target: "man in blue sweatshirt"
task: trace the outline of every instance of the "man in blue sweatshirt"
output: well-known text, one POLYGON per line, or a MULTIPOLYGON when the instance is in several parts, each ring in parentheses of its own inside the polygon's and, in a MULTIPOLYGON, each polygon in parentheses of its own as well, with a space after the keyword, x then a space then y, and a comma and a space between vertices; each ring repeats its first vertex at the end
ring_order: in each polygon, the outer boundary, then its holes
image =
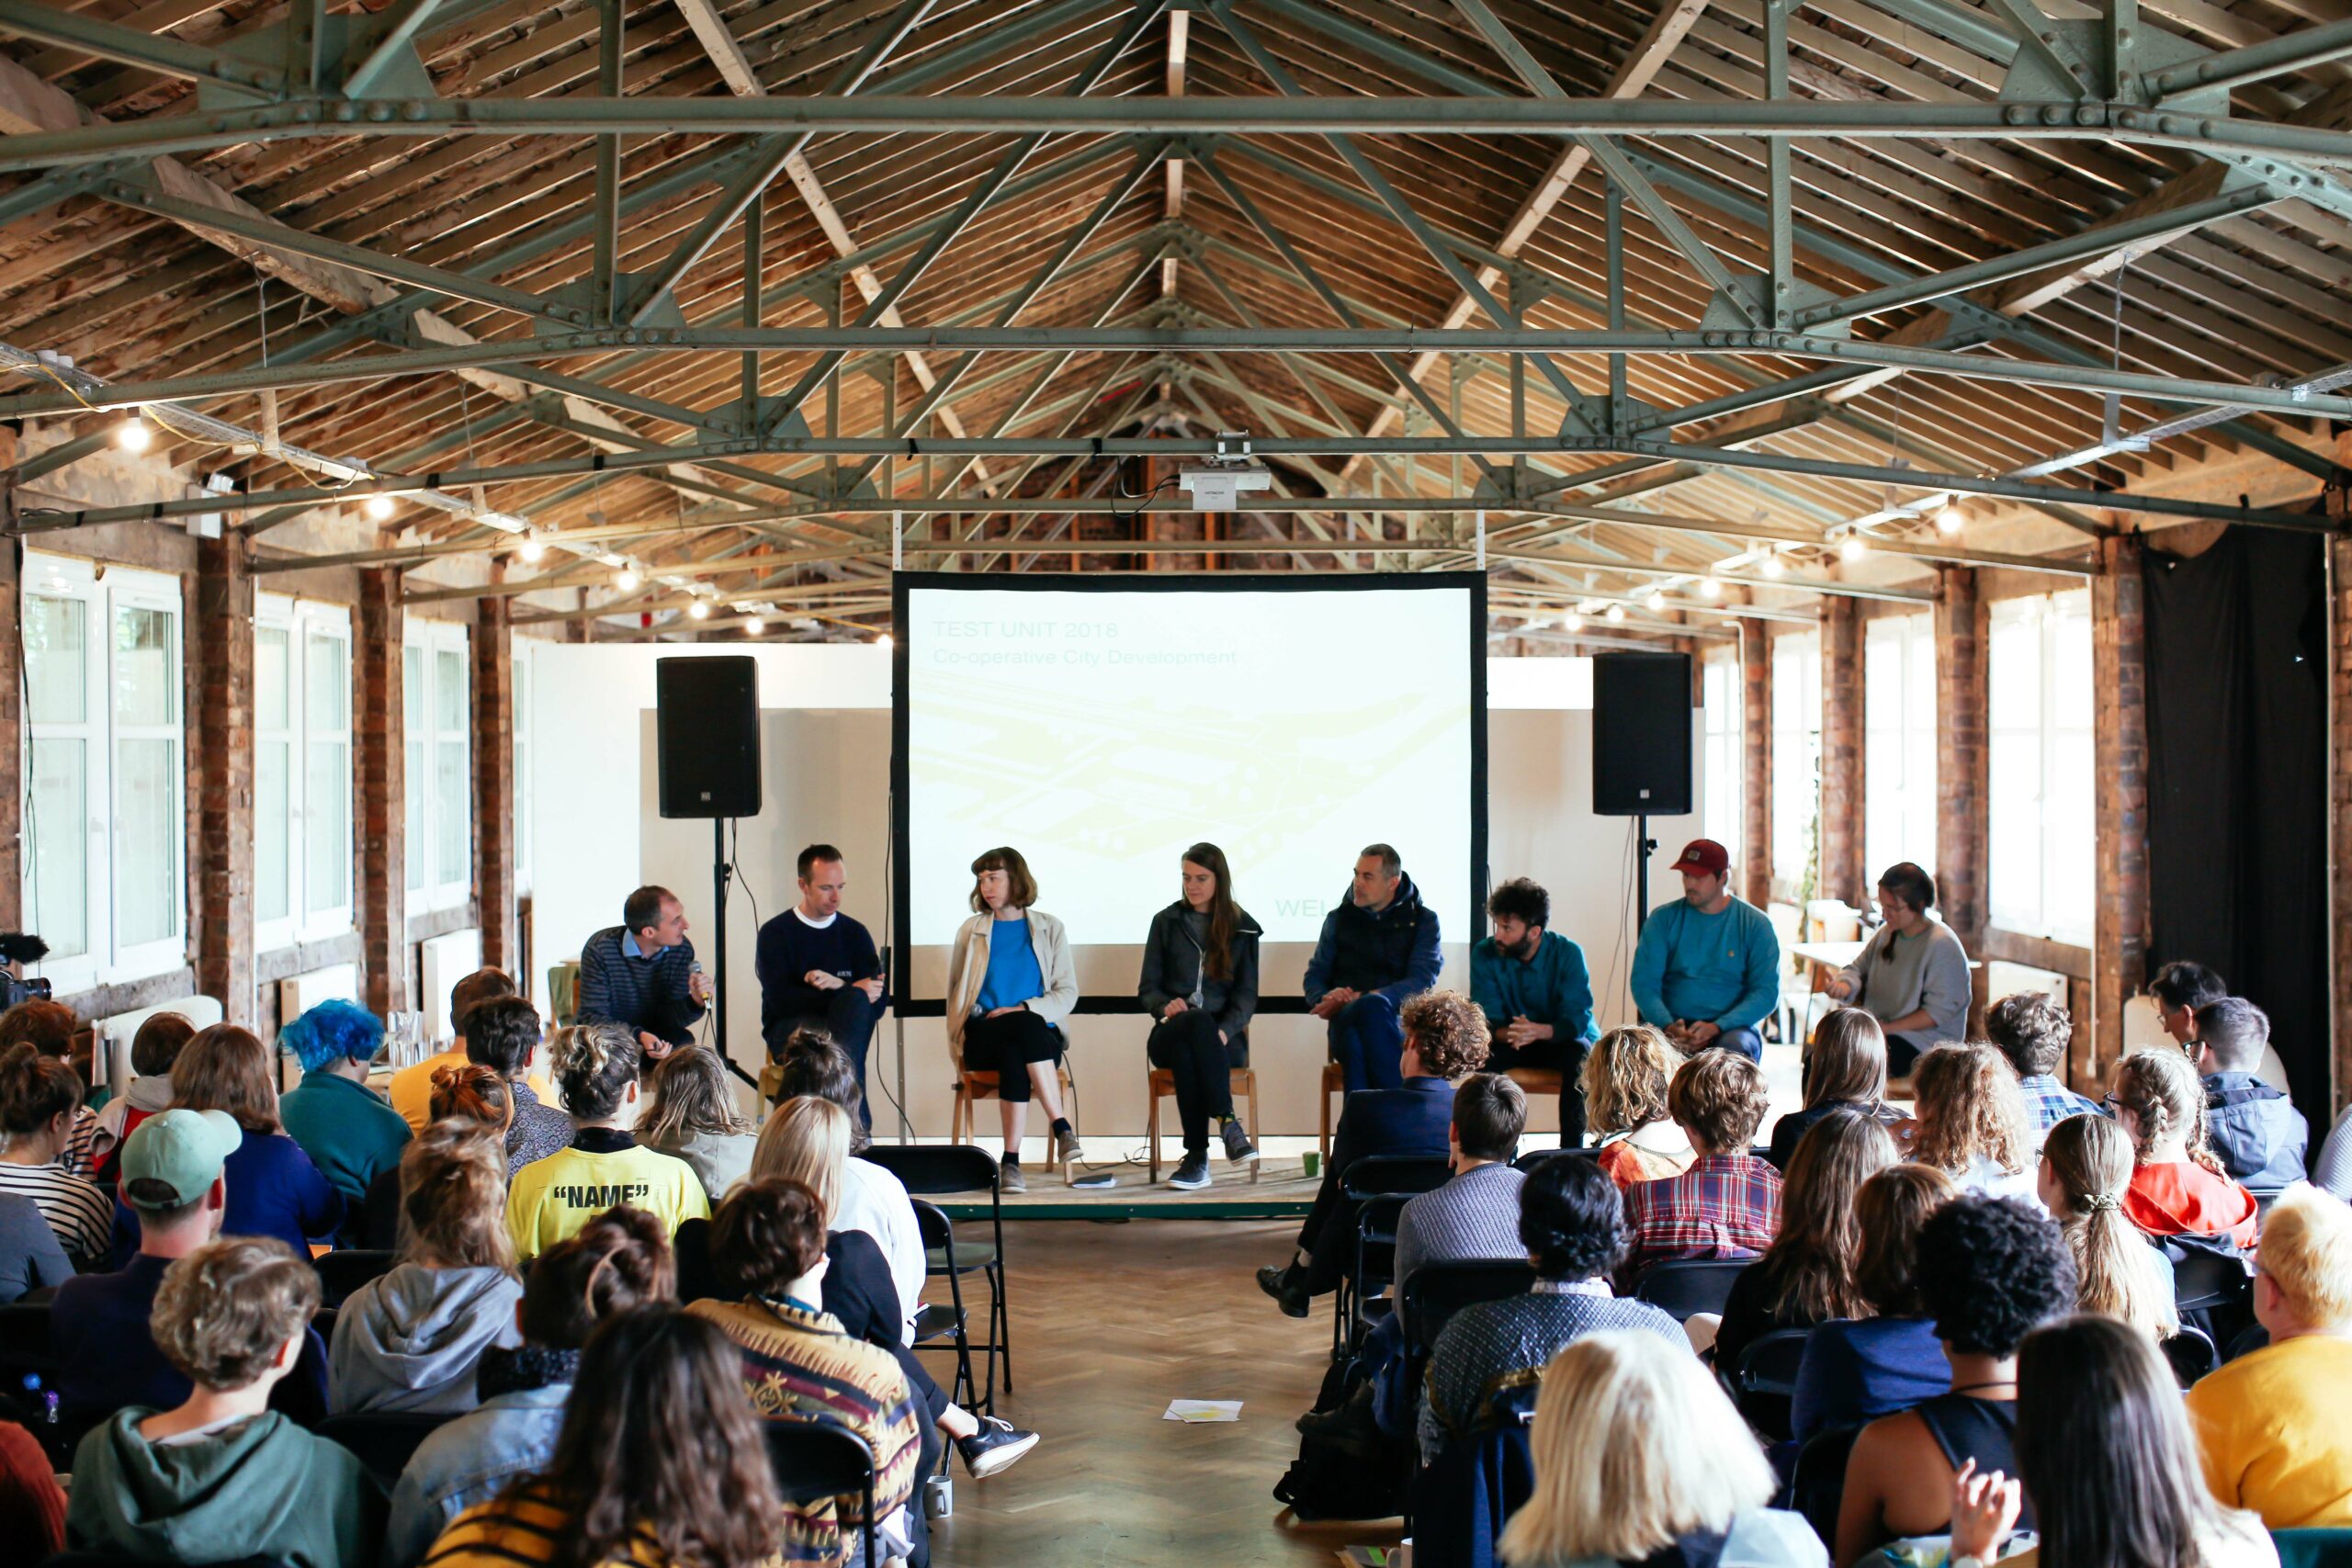
MULTIPOLYGON (((806 1026, 821 1029, 848 1054, 864 1089, 867 1050, 876 1020, 887 1004, 887 987, 876 947, 866 927, 839 910, 847 882, 842 851, 820 842, 803 849, 797 863, 800 902, 763 925, 758 936, 754 966, 762 987, 762 1029, 773 1060, 778 1057, 794 1031, 806 1026)), ((861 1104, 865 1123, 871 1128, 871 1111, 861 1104)))
POLYGON ((1487 1019, 1493 1039, 1487 1070, 1506 1073, 1518 1067, 1562 1072, 1561 1112, 1564 1145, 1579 1143, 1584 1128, 1582 1094, 1577 1082, 1588 1044, 1597 1037, 1589 968, 1578 943, 1549 931, 1548 891, 1530 879, 1518 877, 1495 887, 1487 903, 1494 934, 1472 946, 1470 993, 1487 1019))
POLYGON ((1442 967, 1438 915, 1423 904, 1396 850, 1384 843, 1368 846, 1359 856, 1347 901, 1327 914, 1305 977, 1305 997, 1312 1014, 1327 1021, 1330 1058, 1342 1066, 1347 1092, 1400 1086, 1403 1033, 1398 1012, 1406 1001, 1434 986, 1442 967))
POLYGON ((1730 894, 1727 851, 1720 843, 1703 839, 1690 842, 1670 869, 1681 873, 1686 897, 1653 910, 1641 931, 1631 972, 1632 997, 1642 1021, 1661 1029, 1684 1055, 1716 1044, 1760 1060, 1761 1042, 1757 1027, 1777 1004, 1781 952, 1777 936, 1764 912, 1730 894))

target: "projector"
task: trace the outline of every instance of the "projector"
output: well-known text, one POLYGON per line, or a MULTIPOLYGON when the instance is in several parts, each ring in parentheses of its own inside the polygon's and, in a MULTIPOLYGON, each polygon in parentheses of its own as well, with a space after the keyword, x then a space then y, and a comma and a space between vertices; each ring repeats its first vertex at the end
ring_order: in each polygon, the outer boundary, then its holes
POLYGON ((1179 488, 1192 496, 1193 510, 1205 512, 1231 511, 1240 492, 1271 490, 1271 474, 1251 457, 1250 434, 1245 432, 1219 432, 1216 456, 1205 463, 1179 470, 1179 488))

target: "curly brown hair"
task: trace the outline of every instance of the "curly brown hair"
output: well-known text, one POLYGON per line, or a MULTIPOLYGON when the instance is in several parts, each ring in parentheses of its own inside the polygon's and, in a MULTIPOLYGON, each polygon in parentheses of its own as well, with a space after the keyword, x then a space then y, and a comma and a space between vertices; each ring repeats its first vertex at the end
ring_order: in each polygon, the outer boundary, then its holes
POLYGON ((2204 1089, 2195 1068, 2181 1051, 2167 1046, 2133 1051, 2117 1066, 2112 1091, 2119 1108, 2132 1112, 2139 1126, 2134 1144, 2135 1163, 2145 1165, 2154 1145, 2176 1134, 2183 1139, 2188 1158, 2217 1174, 2226 1174, 2210 1144, 2204 1089))
POLYGON ((164 1272, 154 1301, 150 1324, 154 1343, 176 1370, 200 1387, 226 1391, 247 1387, 263 1376, 273 1358, 311 1319, 320 1305, 322 1289, 317 1272, 276 1238, 230 1237, 209 1242, 172 1263, 164 1272))
POLYGON ((2016 1073, 1999 1051, 1984 1043, 1943 1043, 1920 1055, 1913 1073, 1917 1130, 1911 1152, 1913 1160, 1957 1174, 1979 1156, 1987 1157, 2011 1175, 2027 1170, 2034 1152, 2030 1122, 2016 1073))
POLYGON ((1668 1084, 1681 1059, 1660 1031, 1645 1024, 1613 1029, 1601 1035, 1588 1055, 1580 1076, 1589 1131, 1602 1136, 1661 1122, 1669 1116, 1668 1084))
POLYGON ((644 1210, 620 1204, 590 1220, 575 1236, 549 1247, 531 1264, 523 1296, 520 1326, 526 1342, 553 1348, 578 1349, 605 1318, 650 1302, 673 1300, 675 1293, 674 1258, 663 1222, 644 1210))
POLYGON ((1678 1068, 1668 1087, 1668 1108, 1673 1120, 1711 1153, 1747 1153, 1770 1103, 1769 1087, 1761 1067, 1744 1055, 1720 1046, 1700 1049, 1678 1068))
POLYGON ((1988 1040, 2006 1056, 2020 1077, 2053 1075, 2063 1060, 2073 1033, 2072 1017, 2052 997, 2039 991, 2016 992, 1994 1004, 1985 1014, 1985 1031, 1988 1040))
POLYGON ((709 1246, 713 1265, 721 1282, 740 1297, 780 1297, 795 1280, 804 1278, 826 1254, 826 1206, 819 1194, 801 1181, 777 1177, 746 1184, 722 1203, 712 1223, 709 1246))
POLYGON ((1399 1015, 1408 1045, 1416 1051, 1425 1071, 1452 1083, 1484 1066, 1490 1052, 1490 1031, 1484 1013, 1469 998, 1457 991, 1442 989, 1427 991, 1406 1001, 1399 1015))
POLYGON ((436 1066, 432 1075, 427 1109, 434 1123, 456 1117, 503 1133, 512 1121, 514 1102, 509 1083, 493 1068, 474 1062, 436 1066))
POLYGON ((79 1020, 72 1008, 53 1000, 35 998, 22 1002, 0 1014, 0 1051, 19 1043, 30 1043, 44 1055, 55 1058, 69 1055, 74 1036, 79 1028, 79 1020))

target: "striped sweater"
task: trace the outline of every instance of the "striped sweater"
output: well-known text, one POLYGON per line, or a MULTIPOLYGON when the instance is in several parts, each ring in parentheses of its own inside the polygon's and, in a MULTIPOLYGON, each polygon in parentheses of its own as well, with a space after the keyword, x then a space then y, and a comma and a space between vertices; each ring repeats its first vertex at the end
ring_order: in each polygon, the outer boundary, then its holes
MULTIPOLYGON (((451 1521, 423 1559, 423 1568, 524 1568, 554 1561, 557 1544, 571 1525, 571 1515, 555 1502, 542 1485, 533 1483, 464 1511, 451 1521)), ((625 1551, 606 1559, 609 1568, 676 1568, 676 1561, 662 1551, 650 1530, 640 1529, 627 1544, 625 1551)))
MULTIPOLYGON (((829 1421, 865 1439, 875 1460, 874 1517, 881 1522, 912 1500, 919 1479, 922 1410, 898 1361, 888 1351, 850 1336, 833 1316, 784 1302, 759 1300, 733 1303, 702 1300, 684 1310, 717 1324, 741 1349, 745 1386, 755 1414, 764 1420, 829 1421)), ((829 1567, 844 1562, 843 1529, 858 1527, 860 1498, 847 1496, 811 1503, 786 1505, 783 1562, 829 1567)))
POLYGON ((594 933, 582 944, 576 1012, 580 1022, 615 1021, 626 1024, 634 1032, 650 1032, 676 1045, 692 1044, 694 1029, 707 1010, 690 995, 691 976, 695 960, 693 943, 685 941, 648 956, 630 957, 624 946, 625 928, 612 927, 594 933))

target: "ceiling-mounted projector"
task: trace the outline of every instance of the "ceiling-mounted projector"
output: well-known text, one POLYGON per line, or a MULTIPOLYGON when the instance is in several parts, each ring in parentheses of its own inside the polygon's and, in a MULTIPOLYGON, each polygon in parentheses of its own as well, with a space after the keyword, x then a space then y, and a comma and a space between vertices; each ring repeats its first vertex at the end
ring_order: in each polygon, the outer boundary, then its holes
POLYGON ((1193 510, 1205 512, 1231 511, 1240 492, 1271 490, 1271 473, 1251 458, 1250 437, 1247 432, 1219 432, 1215 457, 1204 463, 1179 470, 1179 487, 1192 497, 1193 510))

